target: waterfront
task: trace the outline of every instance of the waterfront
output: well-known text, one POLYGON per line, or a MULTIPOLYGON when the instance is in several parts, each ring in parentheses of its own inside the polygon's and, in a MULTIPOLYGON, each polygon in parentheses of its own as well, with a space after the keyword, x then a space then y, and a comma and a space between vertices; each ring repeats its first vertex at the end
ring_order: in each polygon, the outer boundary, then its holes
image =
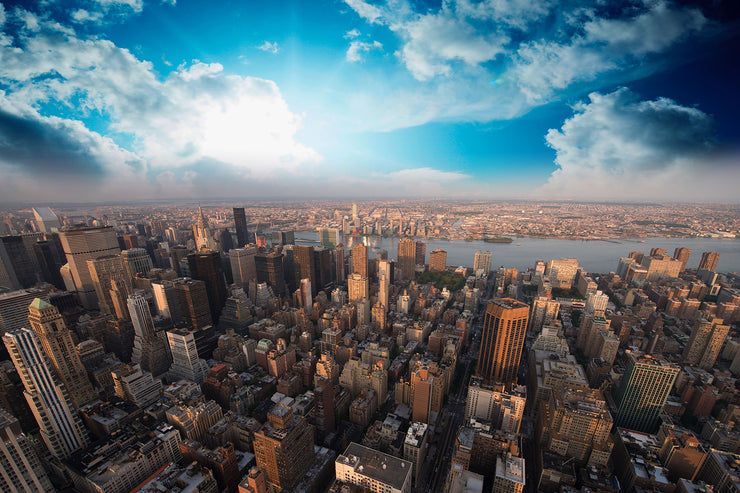
MULTIPOLYGON (((481 240, 472 241, 456 240, 439 240, 416 238, 426 244, 427 263, 429 253, 439 247, 447 252, 447 266, 472 266, 474 255, 477 250, 492 252, 492 269, 502 266, 522 270, 533 266, 536 259, 548 260, 563 257, 577 257, 580 265, 589 272, 604 273, 616 270, 619 257, 626 257, 630 251, 640 251, 647 255, 653 247, 665 248, 670 256, 676 247, 686 247, 693 250, 687 266, 691 268, 697 267, 703 251, 714 251, 722 254, 717 268, 717 272, 740 272, 740 239, 698 238, 649 238, 594 241, 528 238, 514 238, 513 243, 488 243, 481 240)), ((371 258, 382 249, 387 250, 391 259, 396 259, 398 238, 351 236, 347 235, 342 240, 348 249, 359 240, 369 246, 371 258)), ((318 237, 317 232, 296 232, 296 244, 314 244, 318 237)))

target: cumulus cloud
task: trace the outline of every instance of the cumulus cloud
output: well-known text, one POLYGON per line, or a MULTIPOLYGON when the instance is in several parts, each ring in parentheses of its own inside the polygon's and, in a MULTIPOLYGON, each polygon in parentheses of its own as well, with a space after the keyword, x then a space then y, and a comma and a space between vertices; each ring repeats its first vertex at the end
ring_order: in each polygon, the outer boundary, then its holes
POLYGON ((345 33, 344 38, 347 39, 351 39, 359 37, 361 33, 358 29, 353 29, 345 33))
POLYGON ((373 50, 382 50, 382 45, 379 41, 370 42, 352 41, 346 53, 346 57, 347 61, 354 62, 359 62, 363 61, 363 55, 373 50))
POLYGON ((220 169, 228 169, 234 179, 271 179, 287 170, 300 175, 303 169, 320 161, 320 154, 297 141, 296 135, 302 126, 302 117, 291 111, 275 83, 264 79, 226 74, 220 64, 195 61, 181 66, 164 79, 159 79, 150 62, 140 60, 130 52, 105 39, 78 36, 73 30, 39 17, 37 32, 20 31, 11 38, 12 43, 0 43, 0 85, 10 88, 0 95, 0 143, 3 169, 14 169, 12 175, 30 174, 44 166, 45 172, 64 167, 77 176, 105 175, 114 183, 124 173, 138 173, 138 187, 144 188, 160 174, 171 170, 175 180, 182 182, 187 172, 198 168, 199 163, 219 163, 220 169), (82 122, 92 112, 99 112, 107 122, 107 134, 130 144, 124 150, 110 138, 91 131, 82 122), (62 107, 69 117, 59 118, 42 114, 37 108, 48 105, 62 107), (45 160, 34 160, 31 155, 35 145, 45 160))
MULTIPOLYGON (((714 140, 714 123, 711 117, 697 108, 682 106, 668 98, 642 101, 631 91, 624 88, 608 94, 591 93, 588 101, 574 105, 574 115, 565 121, 561 128, 548 130, 546 142, 556 153, 555 163, 558 167, 537 194, 555 198, 630 199, 641 200, 695 198, 712 194, 718 199, 729 199, 734 191, 726 183, 728 175, 718 169, 718 156, 713 152, 714 140), (712 189, 697 190, 694 186, 697 180, 705 182, 708 175, 716 182, 712 189)), ((729 172, 734 176, 740 176, 736 166, 729 172)))
POLYGON ((273 42, 265 41, 260 45, 258 47, 259 50, 274 54, 278 53, 280 48, 279 47, 277 42, 273 42))

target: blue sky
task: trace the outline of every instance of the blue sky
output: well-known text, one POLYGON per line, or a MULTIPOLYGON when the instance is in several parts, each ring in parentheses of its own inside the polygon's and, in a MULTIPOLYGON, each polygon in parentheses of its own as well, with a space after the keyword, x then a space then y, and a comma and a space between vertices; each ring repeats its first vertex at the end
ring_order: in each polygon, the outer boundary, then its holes
POLYGON ((0 201, 92 201, 164 197, 302 198, 449 197, 492 199, 655 200, 736 201, 740 180, 738 70, 738 9, 729 1, 665 1, 448 0, 443 2, 338 0, 304 1, 47 0, 40 2, 3 2, 0 15, 0 201))

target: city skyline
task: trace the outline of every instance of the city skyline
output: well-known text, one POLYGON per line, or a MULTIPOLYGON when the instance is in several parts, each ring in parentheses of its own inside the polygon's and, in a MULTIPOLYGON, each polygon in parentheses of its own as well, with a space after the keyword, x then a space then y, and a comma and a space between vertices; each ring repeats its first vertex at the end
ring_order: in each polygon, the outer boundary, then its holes
POLYGON ((432 197, 636 201, 643 200, 737 202, 733 187, 740 179, 736 120, 738 69, 726 58, 738 45, 737 12, 726 2, 624 2, 604 6, 506 1, 423 3, 350 0, 315 3, 267 4, 230 2, 205 8, 191 1, 114 0, 91 2, 50 1, 34 7, 18 2, 0 2, 0 197, 5 201, 102 201, 192 197, 301 198, 427 198, 432 197))

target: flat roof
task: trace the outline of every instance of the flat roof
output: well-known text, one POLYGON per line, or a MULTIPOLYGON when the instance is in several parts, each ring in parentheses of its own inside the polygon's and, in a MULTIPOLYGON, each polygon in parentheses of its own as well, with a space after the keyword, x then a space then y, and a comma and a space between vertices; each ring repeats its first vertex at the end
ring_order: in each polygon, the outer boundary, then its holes
POLYGON ((411 473, 412 467, 412 463, 364 446, 354 442, 351 442, 343 454, 336 459, 336 462, 352 466, 355 472, 386 484, 396 489, 401 490, 406 482, 411 473))

